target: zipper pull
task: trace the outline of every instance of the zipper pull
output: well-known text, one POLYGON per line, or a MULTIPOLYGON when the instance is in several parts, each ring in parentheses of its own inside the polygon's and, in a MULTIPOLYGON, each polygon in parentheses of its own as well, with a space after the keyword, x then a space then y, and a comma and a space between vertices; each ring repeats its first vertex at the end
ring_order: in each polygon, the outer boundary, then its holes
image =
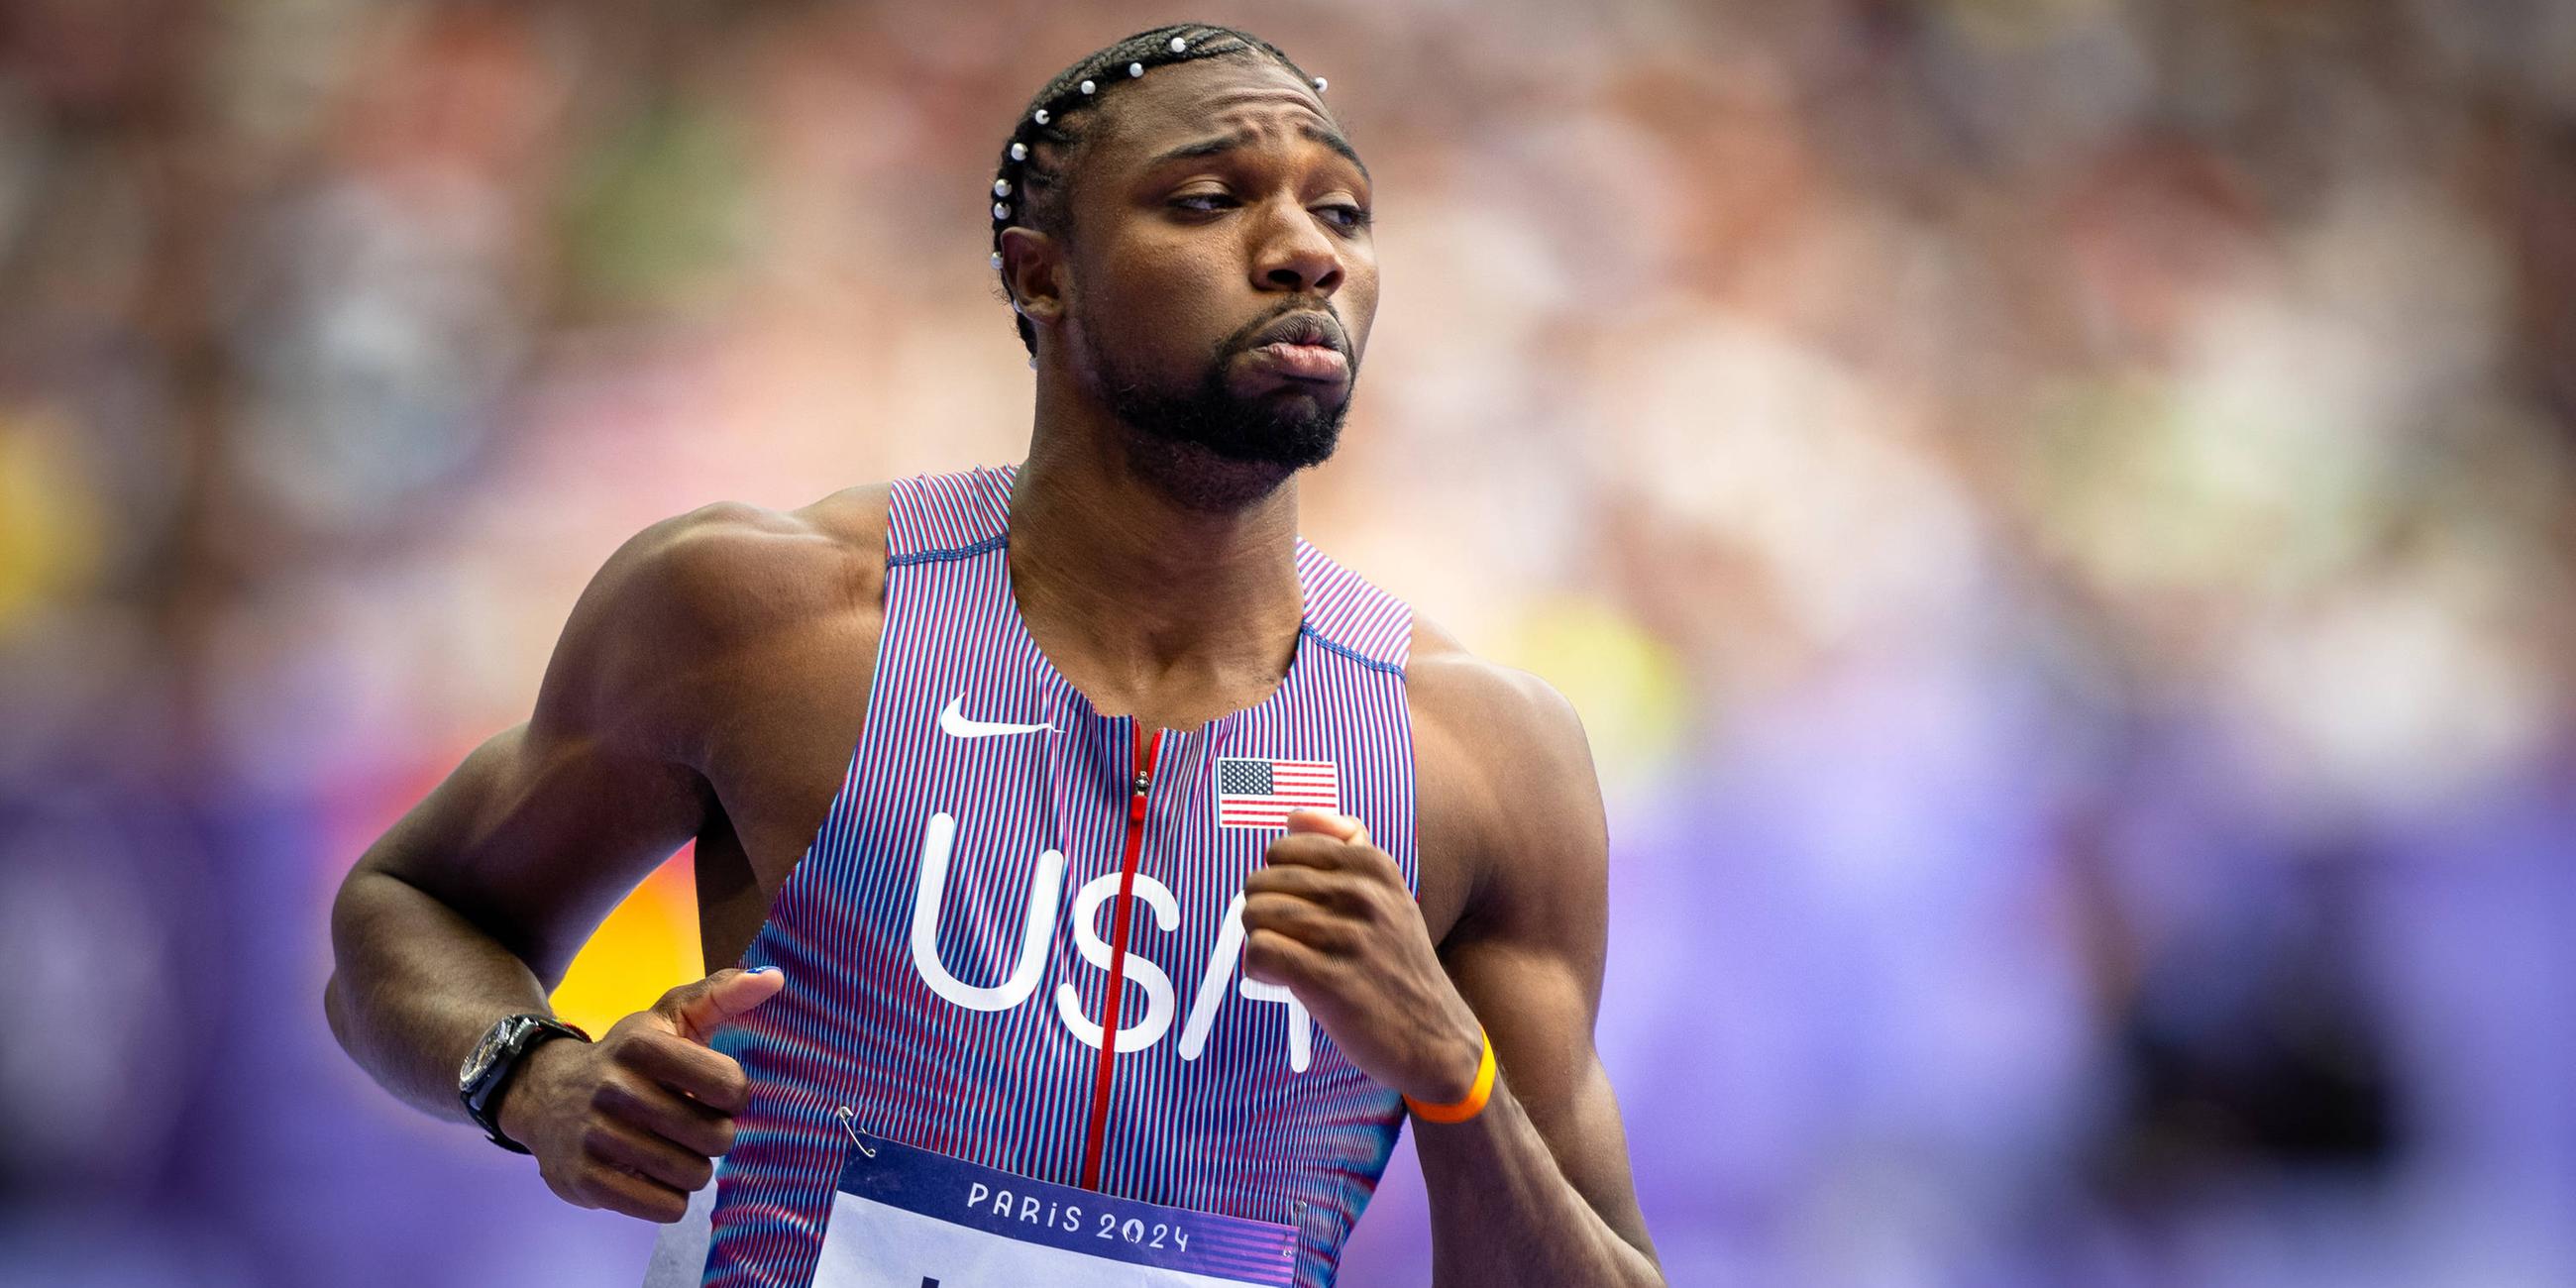
POLYGON ((1136 781, 1127 784, 1133 788, 1133 796, 1128 796, 1128 822, 1144 822, 1144 795, 1154 787, 1154 753, 1162 749, 1162 729, 1154 729, 1154 738, 1149 743, 1140 738, 1136 745, 1136 781))
POLYGON ((1141 823, 1145 817, 1153 767, 1159 747, 1160 734, 1158 730, 1149 742, 1140 746, 1137 755, 1135 776, 1131 785, 1130 823, 1141 823))

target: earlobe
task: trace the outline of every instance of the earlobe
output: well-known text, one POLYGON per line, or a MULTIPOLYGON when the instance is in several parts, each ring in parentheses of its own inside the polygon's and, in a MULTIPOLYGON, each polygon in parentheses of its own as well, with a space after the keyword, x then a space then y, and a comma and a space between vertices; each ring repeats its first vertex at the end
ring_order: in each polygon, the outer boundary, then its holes
POLYGON ((1040 231, 1015 226, 1001 232, 1004 273, 1015 312, 1039 325, 1049 324, 1061 317, 1065 305, 1060 280, 1062 262, 1055 239, 1040 231))

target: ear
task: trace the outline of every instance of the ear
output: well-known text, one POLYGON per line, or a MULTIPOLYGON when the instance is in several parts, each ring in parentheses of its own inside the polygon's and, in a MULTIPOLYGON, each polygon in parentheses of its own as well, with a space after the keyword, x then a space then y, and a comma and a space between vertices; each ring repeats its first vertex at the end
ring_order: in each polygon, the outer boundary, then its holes
POLYGON ((1061 242, 1042 231, 1015 226, 1004 229, 1001 236, 1005 280, 1018 311, 1041 329, 1052 325, 1064 315, 1066 309, 1065 268, 1061 242))

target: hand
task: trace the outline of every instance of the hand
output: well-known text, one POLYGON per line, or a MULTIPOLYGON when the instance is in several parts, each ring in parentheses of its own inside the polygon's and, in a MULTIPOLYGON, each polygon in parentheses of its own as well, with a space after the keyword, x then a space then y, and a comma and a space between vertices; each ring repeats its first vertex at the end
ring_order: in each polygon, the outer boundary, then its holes
POLYGON ((1393 858, 1371 844, 1359 820, 1322 811, 1298 810, 1286 815, 1287 835, 1269 845, 1265 866, 1246 876, 1244 970, 1252 980, 1288 987, 1356 1065, 1382 1083, 1425 1103, 1446 1104, 1465 1097, 1471 1089, 1483 1054, 1480 1024, 1439 961, 1422 917, 1393 858))
POLYGON ((666 992, 650 1009, 622 1018, 593 1043, 557 1038, 535 1047, 505 1089, 497 1117, 504 1134, 530 1148, 551 1191, 576 1206, 606 1209, 666 1224, 684 1216, 689 1195, 713 1178, 713 1157, 725 1154, 734 1142, 733 1119, 745 1106, 749 1083, 738 1062, 705 1045, 716 1028, 778 994, 785 981, 775 970, 753 973, 730 968, 666 992))

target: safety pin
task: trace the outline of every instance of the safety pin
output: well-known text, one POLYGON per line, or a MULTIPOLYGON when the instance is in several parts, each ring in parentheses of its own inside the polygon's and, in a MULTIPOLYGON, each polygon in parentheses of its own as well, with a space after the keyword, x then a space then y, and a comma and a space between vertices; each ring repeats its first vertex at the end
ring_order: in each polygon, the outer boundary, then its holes
POLYGON ((877 1157, 876 1151, 865 1145, 854 1125, 855 1113, 849 1106, 844 1105, 837 1108, 836 1116, 857 1149, 865 1156, 871 1159, 877 1157))

